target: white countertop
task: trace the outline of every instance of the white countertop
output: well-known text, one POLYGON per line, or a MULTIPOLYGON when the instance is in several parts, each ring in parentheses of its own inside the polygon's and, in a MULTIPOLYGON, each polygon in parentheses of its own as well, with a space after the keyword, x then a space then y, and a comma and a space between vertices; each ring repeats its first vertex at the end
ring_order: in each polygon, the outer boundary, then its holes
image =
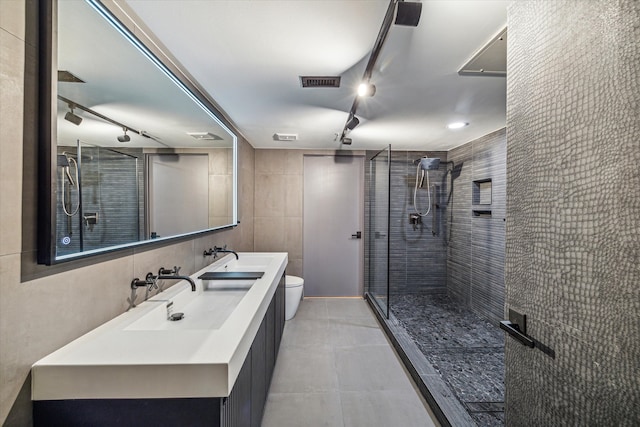
POLYGON ((229 395, 288 262, 287 253, 239 253, 239 261, 232 255, 228 255, 191 276, 196 282, 197 292, 192 292, 189 282, 182 281, 79 338, 35 363, 32 368, 32 400, 135 398, 223 397, 229 395), (224 271, 225 264, 232 271, 264 271, 263 278, 257 279, 243 297, 241 291, 205 290, 198 276, 207 271, 224 271), (174 301, 173 312, 185 312, 185 319, 175 322, 166 321, 166 301, 174 301), (219 317, 208 322, 190 321, 190 310, 195 310, 191 318, 204 319, 207 315, 219 317), (201 311, 206 306, 210 313, 201 311))

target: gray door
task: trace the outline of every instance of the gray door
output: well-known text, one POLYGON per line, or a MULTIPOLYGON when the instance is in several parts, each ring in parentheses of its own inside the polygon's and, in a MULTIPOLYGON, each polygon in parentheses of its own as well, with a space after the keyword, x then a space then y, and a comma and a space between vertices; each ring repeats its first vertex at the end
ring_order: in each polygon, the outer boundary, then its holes
POLYGON ((304 223, 303 244, 305 296, 362 296, 362 252, 363 248, 362 239, 353 235, 361 234, 363 218, 363 181, 364 157, 304 156, 304 223))
POLYGON ((155 232, 159 238, 182 234, 209 228, 209 179, 208 170, 209 164, 208 155, 192 154, 152 154, 148 156, 149 191, 149 233, 155 232))

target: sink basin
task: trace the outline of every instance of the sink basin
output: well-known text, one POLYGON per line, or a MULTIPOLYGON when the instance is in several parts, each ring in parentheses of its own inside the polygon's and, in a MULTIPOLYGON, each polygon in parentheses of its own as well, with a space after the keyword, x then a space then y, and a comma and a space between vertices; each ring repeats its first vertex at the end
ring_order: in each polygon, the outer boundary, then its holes
POLYGON ((88 399, 110 399, 205 398, 229 396, 248 354, 249 350, 284 273, 288 260, 287 253, 239 253, 239 260, 230 255, 216 261, 190 276, 196 282, 196 292, 192 291, 186 279, 175 284, 36 362, 32 369, 32 400, 37 401, 88 399), (263 277, 258 279, 226 280, 201 280, 196 278, 208 271, 225 271, 264 272, 263 277), (183 318, 176 321, 167 320, 167 306, 172 303, 172 314, 183 313, 183 318))
POLYGON ((223 271, 218 271, 206 272, 197 278, 205 281, 214 280, 255 280, 261 278, 264 274, 264 272, 248 271, 229 271, 227 270, 223 271))
POLYGON ((232 313, 249 290, 250 286, 243 288, 224 289, 226 292, 204 292, 184 305, 173 304, 173 313, 184 313, 182 320, 172 321, 167 319, 166 303, 159 303, 155 309, 123 329, 130 331, 175 330, 215 330, 220 328, 232 313))
POLYGON ((202 281, 204 292, 217 291, 243 290, 247 291, 254 285, 256 281, 252 279, 238 280, 228 280, 225 279, 221 280, 204 280, 202 281))

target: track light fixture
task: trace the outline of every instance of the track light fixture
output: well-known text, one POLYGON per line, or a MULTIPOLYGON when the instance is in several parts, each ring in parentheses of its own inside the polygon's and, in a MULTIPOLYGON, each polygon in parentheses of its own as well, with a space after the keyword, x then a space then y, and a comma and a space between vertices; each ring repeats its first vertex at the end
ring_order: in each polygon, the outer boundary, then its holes
POLYGON ((122 135, 117 137, 117 140, 120 142, 129 142, 131 139, 129 135, 127 135, 127 130, 129 130, 125 127, 123 128, 124 134, 122 135))
POLYGON ((352 116, 352 118, 348 121, 346 125, 346 129, 350 131, 354 129, 355 127, 359 125, 360 121, 359 120, 356 116, 352 116))
POLYGON ((376 89, 375 85, 371 83, 367 82, 362 82, 358 87, 358 91, 357 89, 358 96, 363 97, 371 97, 375 95, 376 89))
POLYGON ((420 20, 422 7, 422 3, 416 2, 403 1, 397 3, 397 11, 395 20, 395 24, 405 26, 417 27, 420 20))
MULTIPOLYGON (((393 24, 409 26, 417 27, 421 14, 422 4, 418 2, 412 2, 396 0, 391 0, 386 12, 379 32, 373 47, 362 78, 362 82, 369 83, 374 69, 375 64, 381 51, 390 29, 393 24)), ((356 96, 350 109, 348 118, 340 138, 341 144, 347 132, 356 127, 359 122, 357 119, 353 123, 360 98, 360 96, 356 96)), ((372 93, 368 96, 372 96, 375 92, 375 87, 372 93)))
POLYGON ((73 104, 69 104, 69 107, 70 111, 65 114, 65 120, 66 120, 78 126, 80 125, 83 119, 79 116, 73 113, 74 108, 73 104))

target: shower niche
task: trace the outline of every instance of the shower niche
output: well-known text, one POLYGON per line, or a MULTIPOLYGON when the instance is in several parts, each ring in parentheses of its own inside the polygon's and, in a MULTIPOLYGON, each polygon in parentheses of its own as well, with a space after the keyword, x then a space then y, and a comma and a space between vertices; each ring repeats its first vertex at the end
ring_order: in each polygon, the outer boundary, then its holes
POLYGON ((472 181, 472 215, 475 217, 485 217, 490 218, 492 213, 491 209, 492 199, 492 178, 477 180, 472 181))

